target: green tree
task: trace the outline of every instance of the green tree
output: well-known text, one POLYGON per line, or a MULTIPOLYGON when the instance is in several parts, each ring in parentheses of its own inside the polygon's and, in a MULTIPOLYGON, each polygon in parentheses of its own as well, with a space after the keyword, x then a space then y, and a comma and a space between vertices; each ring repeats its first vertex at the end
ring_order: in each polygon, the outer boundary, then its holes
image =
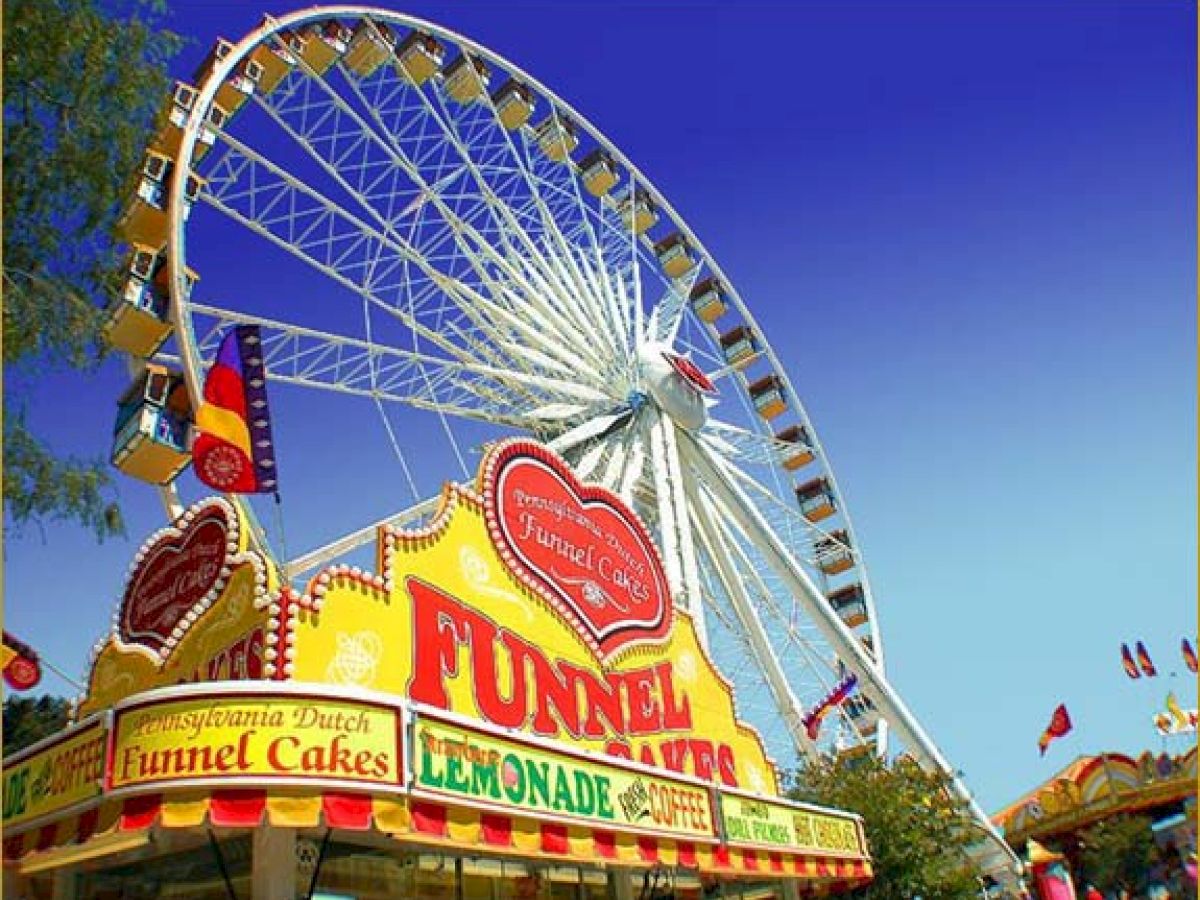
POLYGON ((1155 858, 1156 846, 1149 819, 1142 816, 1119 815, 1105 819, 1080 834, 1082 879, 1093 884, 1104 893, 1114 893, 1123 888, 1132 892, 1140 890, 1146 882, 1155 858))
POLYGON ((37 697, 10 697, 5 699, 3 707, 3 751, 6 756, 32 744, 63 729, 68 723, 70 704, 66 699, 49 695, 37 697))
POLYGON ((808 763, 793 776, 789 794, 792 798, 855 812, 862 816, 875 872, 874 882, 857 894, 866 900, 911 900, 914 896, 932 900, 979 897, 979 883, 965 853, 978 837, 967 806, 950 790, 950 779, 944 773, 927 771, 905 758, 889 764, 872 755, 853 757, 842 755, 808 763))
POLYGON ((123 530, 106 463, 56 454, 26 423, 30 380, 54 368, 93 369, 104 353, 100 338, 101 309, 115 293, 117 252, 114 225, 167 90, 165 63, 178 50, 179 38, 153 25, 162 8, 137 3, 127 17, 112 16, 97 0, 7 0, 3 5, 3 68, 4 132, 3 155, 3 342, 6 409, 3 428, 5 509, 14 525, 57 518, 80 522, 103 538, 123 530))

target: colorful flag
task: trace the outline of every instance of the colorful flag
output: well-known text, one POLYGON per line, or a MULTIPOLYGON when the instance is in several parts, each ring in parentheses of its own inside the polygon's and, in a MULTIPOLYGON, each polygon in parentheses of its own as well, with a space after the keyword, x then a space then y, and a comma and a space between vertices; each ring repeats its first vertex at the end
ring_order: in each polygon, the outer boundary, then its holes
POLYGON ((196 414, 197 435, 193 448, 193 465, 200 480, 211 488, 228 493, 268 493, 276 491, 277 479, 265 385, 265 371, 259 326, 239 325, 225 336, 205 380, 202 403, 196 414))
POLYGON ((3 631, 3 650, 0 660, 3 664, 2 674, 5 681, 13 690, 29 690, 38 684, 41 678, 41 668, 38 654, 29 646, 18 640, 6 631, 3 631))
POLYGON ((1060 704, 1055 710, 1049 724, 1040 737, 1038 743, 1040 755, 1044 756, 1047 748, 1052 740, 1064 736, 1071 731, 1072 725, 1068 712, 1064 704, 1060 704))
POLYGON ((1141 674, 1127 644, 1122 643, 1121 650, 1122 661, 1126 674, 1132 679, 1140 678, 1141 674))
POLYGON ((1188 669, 1193 673, 1197 673, 1197 657, 1195 651, 1186 637, 1182 639, 1181 651, 1188 669))
POLYGON ((1165 702, 1166 711, 1154 714, 1154 723, 1159 734, 1164 736, 1196 732, 1197 726, 1197 709, 1184 710, 1180 707, 1173 692, 1169 692, 1165 702))
POLYGON ((1136 645, 1137 659, 1143 673, 1148 677, 1154 677, 1157 673, 1156 669, 1142 641, 1138 641, 1136 645))
POLYGON ((830 711, 845 701, 855 690, 857 683, 857 678, 855 674, 850 674, 844 679, 811 710, 802 717, 802 722, 810 739, 817 740, 823 719, 830 711))

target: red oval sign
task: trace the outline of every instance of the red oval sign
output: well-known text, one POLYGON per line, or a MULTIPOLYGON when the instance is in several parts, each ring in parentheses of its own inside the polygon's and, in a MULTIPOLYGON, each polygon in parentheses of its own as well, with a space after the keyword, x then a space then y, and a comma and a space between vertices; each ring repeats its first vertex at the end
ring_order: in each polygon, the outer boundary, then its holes
POLYGON ((539 444, 514 440, 494 449, 484 470, 485 508, 492 537, 509 567, 546 599, 569 622, 598 656, 608 658, 630 645, 663 640, 670 629, 672 610, 670 594, 659 554, 645 525, 618 496, 599 486, 580 483, 563 460, 539 444))

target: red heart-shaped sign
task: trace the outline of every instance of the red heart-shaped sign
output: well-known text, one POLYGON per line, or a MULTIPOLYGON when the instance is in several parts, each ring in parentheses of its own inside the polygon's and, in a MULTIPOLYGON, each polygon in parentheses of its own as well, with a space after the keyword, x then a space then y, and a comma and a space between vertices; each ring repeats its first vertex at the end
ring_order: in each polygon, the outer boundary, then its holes
POLYGON ((204 603, 221 588, 231 530, 230 518, 222 504, 215 502, 202 508, 180 529, 169 529, 143 547, 141 557, 127 583, 119 614, 119 635, 122 642, 141 644, 156 653, 161 653, 174 629, 182 624, 188 612, 204 603))
POLYGON ((511 441, 497 447, 490 455, 484 473, 485 508, 492 537, 506 563, 525 582, 545 598, 576 629, 594 652, 606 659, 630 645, 662 640, 669 632, 672 615, 670 594, 659 554, 646 527, 620 498, 602 487, 580 483, 564 461, 543 446, 527 441, 511 441))

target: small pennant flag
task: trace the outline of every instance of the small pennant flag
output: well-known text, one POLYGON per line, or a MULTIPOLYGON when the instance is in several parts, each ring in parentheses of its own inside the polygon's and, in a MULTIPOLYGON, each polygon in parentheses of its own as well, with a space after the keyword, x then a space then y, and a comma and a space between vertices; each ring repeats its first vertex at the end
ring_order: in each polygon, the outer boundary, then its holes
POLYGON ((271 493, 277 490, 274 451, 266 392, 262 342, 258 326, 238 325, 224 337, 212 366, 207 374, 203 390, 203 402, 196 414, 197 435, 193 448, 193 465, 199 479, 213 489, 229 493, 271 493))
POLYGON ((1157 671, 1142 641, 1138 641, 1136 645, 1137 657, 1138 662, 1143 673, 1148 677, 1156 677, 1157 671))
POLYGON ((1197 673, 1197 656, 1195 651, 1186 637, 1182 639, 1181 649, 1183 657, 1188 669, 1193 673, 1197 673))
POLYGON ((857 675, 849 674, 824 698, 801 719, 809 738, 813 740, 817 739, 823 719, 830 711, 845 701, 855 690, 857 683, 857 675))
POLYGON ((1060 704, 1055 710, 1049 724, 1042 734, 1038 741, 1040 755, 1044 756, 1045 752, 1052 740, 1065 736, 1072 728, 1072 722, 1064 704, 1060 704))
POLYGON ((41 678, 41 667, 38 655, 32 648, 15 638, 9 632, 3 631, 3 650, 0 659, 3 664, 2 674, 5 681, 13 690, 23 691, 31 689, 39 683, 41 678))
POLYGON ((1140 678, 1141 674, 1127 644, 1122 643, 1121 650, 1122 664, 1127 675, 1132 679, 1140 678))

